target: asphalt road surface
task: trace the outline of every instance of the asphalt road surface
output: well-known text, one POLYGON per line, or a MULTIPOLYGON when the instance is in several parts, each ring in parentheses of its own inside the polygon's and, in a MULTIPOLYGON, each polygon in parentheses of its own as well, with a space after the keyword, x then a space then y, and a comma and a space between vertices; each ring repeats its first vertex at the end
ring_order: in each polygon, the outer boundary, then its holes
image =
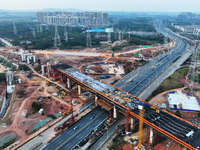
POLYGON ((191 54, 191 52, 188 52, 185 54, 180 58, 172 65, 161 75, 150 85, 141 93, 138 97, 144 100, 146 100, 159 85, 168 77, 172 74, 179 68, 180 68, 181 64, 186 61, 191 54))
POLYGON ((135 72, 133 72, 124 77, 121 81, 114 85, 133 95, 137 96, 143 91, 153 82, 175 61, 187 50, 189 46, 187 42, 183 39, 179 37, 178 37, 171 32, 159 22, 157 22, 157 26, 159 26, 159 29, 163 29, 159 31, 166 36, 167 36, 174 40, 175 42, 176 43, 174 48, 168 52, 161 55, 156 58, 143 67, 144 71, 142 73, 140 68, 135 72), (129 78, 133 79, 131 80, 131 82, 129 78), (140 70, 140 75, 139 73, 140 70))
POLYGON ((86 137, 96 128, 109 117, 109 113, 105 110, 100 107, 97 107, 96 109, 91 112, 64 132, 64 133, 57 137, 43 149, 46 150, 68 150, 72 149, 77 145, 86 137))
POLYGON ((119 124, 120 125, 123 121, 124 123, 125 117, 124 115, 123 117, 122 117, 118 120, 117 121, 103 136, 97 141, 95 143, 89 150, 96 150, 102 146, 102 143, 103 145, 105 141, 117 130, 119 124))

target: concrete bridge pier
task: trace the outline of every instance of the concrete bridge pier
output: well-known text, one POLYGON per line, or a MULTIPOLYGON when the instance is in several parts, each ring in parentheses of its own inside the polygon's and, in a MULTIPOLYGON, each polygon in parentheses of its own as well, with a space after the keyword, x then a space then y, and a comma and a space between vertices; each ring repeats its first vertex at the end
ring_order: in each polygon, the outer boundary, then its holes
POLYGON ((98 96, 96 94, 95 96, 95 104, 97 107, 98 104, 96 102, 98 100, 98 96))
POLYGON ((50 72, 53 70, 50 68, 50 64, 47 62, 46 73, 46 75, 49 79, 50 76, 50 72))
POLYGON ((42 71, 42 75, 46 74, 45 73, 45 68, 44 70, 45 66, 48 66, 46 65, 41 65, 42 71))
POLYGON ((81 87, 82 86, 78 85, 78 95, 81 95, 81 87))
POLYGON ((114 105, 113 112, 113 118, 115 118, 116 120, 117 116, 117 110, 115 106, 114 105))
POLYGON ((110 118, 112 118, 113 114, 111 109, 109 113, 110 113, 110 118))
POLYGON ((62 83, 63 83, 63 76, 60 72, 59 74, 59 82, 62 83))
POLYGON ((67 79, 67 88, 70 89, 71 89, 71 81, 68 77, 67 79))
POLYGON ((53 74, 52 78, 53 76, 52 80, 55 81, 56 79, 56 72, 53 72, 53 74))
POLYGON ((135 118, 131 118, 130 127, 131 131, 134 131, 135 129, 136 124, 134 123, 136 123, 136 119, 135 118))
POLYGON ((149 128, 149 142, 152 146, 154 142, 154 133, 153 128, 149 128))
POLYGON ((130 117, 130 110, 128 109, 127 108, 126 113, 125 126, 125 130, 128 134, 129 130, 130 122, 129 124, 130 117))

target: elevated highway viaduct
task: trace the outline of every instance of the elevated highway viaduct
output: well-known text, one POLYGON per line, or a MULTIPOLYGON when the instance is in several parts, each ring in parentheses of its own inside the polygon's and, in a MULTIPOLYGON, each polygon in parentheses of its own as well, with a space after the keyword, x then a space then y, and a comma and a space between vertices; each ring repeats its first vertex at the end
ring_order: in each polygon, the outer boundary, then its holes
POLYGON ((151 136, 149 140, 151 144, 153 141, 153 136, 154 131, 156 131, 168 138, 169 138, 186 148, 194 150, 199 146, 200 140, 200 132, 199 127, 189 122, 170 113, 163 109, 160 109, 158 114, 154 108, 157 107, 141 99, 120 89, 101 80, 95 77, 90 75, 79 69, 65 64, 61 64, 59 65, 51 66, 47 66, 47 73, 46 73, 48 77, 52 77, 53 80, 59 79, 60 83, 64 83, 68 89, 75 87, 77 87, 78 94, 81 94, 81 89, 85 89, 89 91, 95 95, 95 99, 96 103, 102 102, 106 103, 112 107, 113 117, 116 118, 118 117, 118 112, 120 111, 126 115, 126 120, 125 124, 127 132, 129 129, 130 126, 132 128, 135 119, 143 119, 143 121, 150 129, 150 134, 151 136), (139 115, 138 105, 144 105, 145 111, 144 118, 141 118, 139 115))

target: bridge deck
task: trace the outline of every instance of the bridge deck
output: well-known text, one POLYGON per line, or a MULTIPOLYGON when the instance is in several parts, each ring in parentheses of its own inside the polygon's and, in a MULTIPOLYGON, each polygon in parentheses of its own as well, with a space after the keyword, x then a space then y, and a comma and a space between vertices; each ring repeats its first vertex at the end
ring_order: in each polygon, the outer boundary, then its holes
POLYGON ((101 80, 78 69, 74 67, 69 67, 69 65, 65 65, 64 64, 60 65, 52 66, 53 69, 56 70, 80 85, 86 87, 102 98, 109 101, 125 111, 128 107, 131 110, 130 114, 135 117, 139 119, 142 119, 139 115, 138 105, 143 105, 145 108, 144 123, 158 131, 164 135, 168 137, 182 145, 190 149, 195 149, 198 145, 199 147, 200 140, 200 136, 199 127, 170 113, 165 110, 160 110, 160 114, 155 112, 157 111, 150 109, 151 104, 140 99, 135 96, 128 93, 120 89, 101 80), (187 138, 187 133, 191 132, 192 131, 195 133, 191 136, 187 138))

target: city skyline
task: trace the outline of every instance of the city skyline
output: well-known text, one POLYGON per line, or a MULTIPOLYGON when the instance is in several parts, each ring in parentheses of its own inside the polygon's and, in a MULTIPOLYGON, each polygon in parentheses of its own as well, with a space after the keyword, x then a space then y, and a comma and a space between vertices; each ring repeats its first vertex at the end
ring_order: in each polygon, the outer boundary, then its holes
POLYGON ((189 11, 194 12, 200 12, 199 9, 200 1, 196 0, 189 0, 191 1, 183 0, 179 0, 175 1, 171 0, 165 1, 154 0, 150 1, 146 0, 135 1, 129 0, 123 1, 123 2, 118 0, 116 1, 112 0, 108 1, 104 0, 99 1, 95 0, 87 0, 83 1, 79 0, 69 1, 71 2, 64 0, 45 0, 41 1, 37 0, 17 0, 19 1, 12 0, 8 0, 6 1, 1 3, 0 9, 9 10, 41 10, 47 8, 57 8, 64 9, 71 8, 84 10, 93 11, 135 11, 156 12, 185 12, 189 11))

